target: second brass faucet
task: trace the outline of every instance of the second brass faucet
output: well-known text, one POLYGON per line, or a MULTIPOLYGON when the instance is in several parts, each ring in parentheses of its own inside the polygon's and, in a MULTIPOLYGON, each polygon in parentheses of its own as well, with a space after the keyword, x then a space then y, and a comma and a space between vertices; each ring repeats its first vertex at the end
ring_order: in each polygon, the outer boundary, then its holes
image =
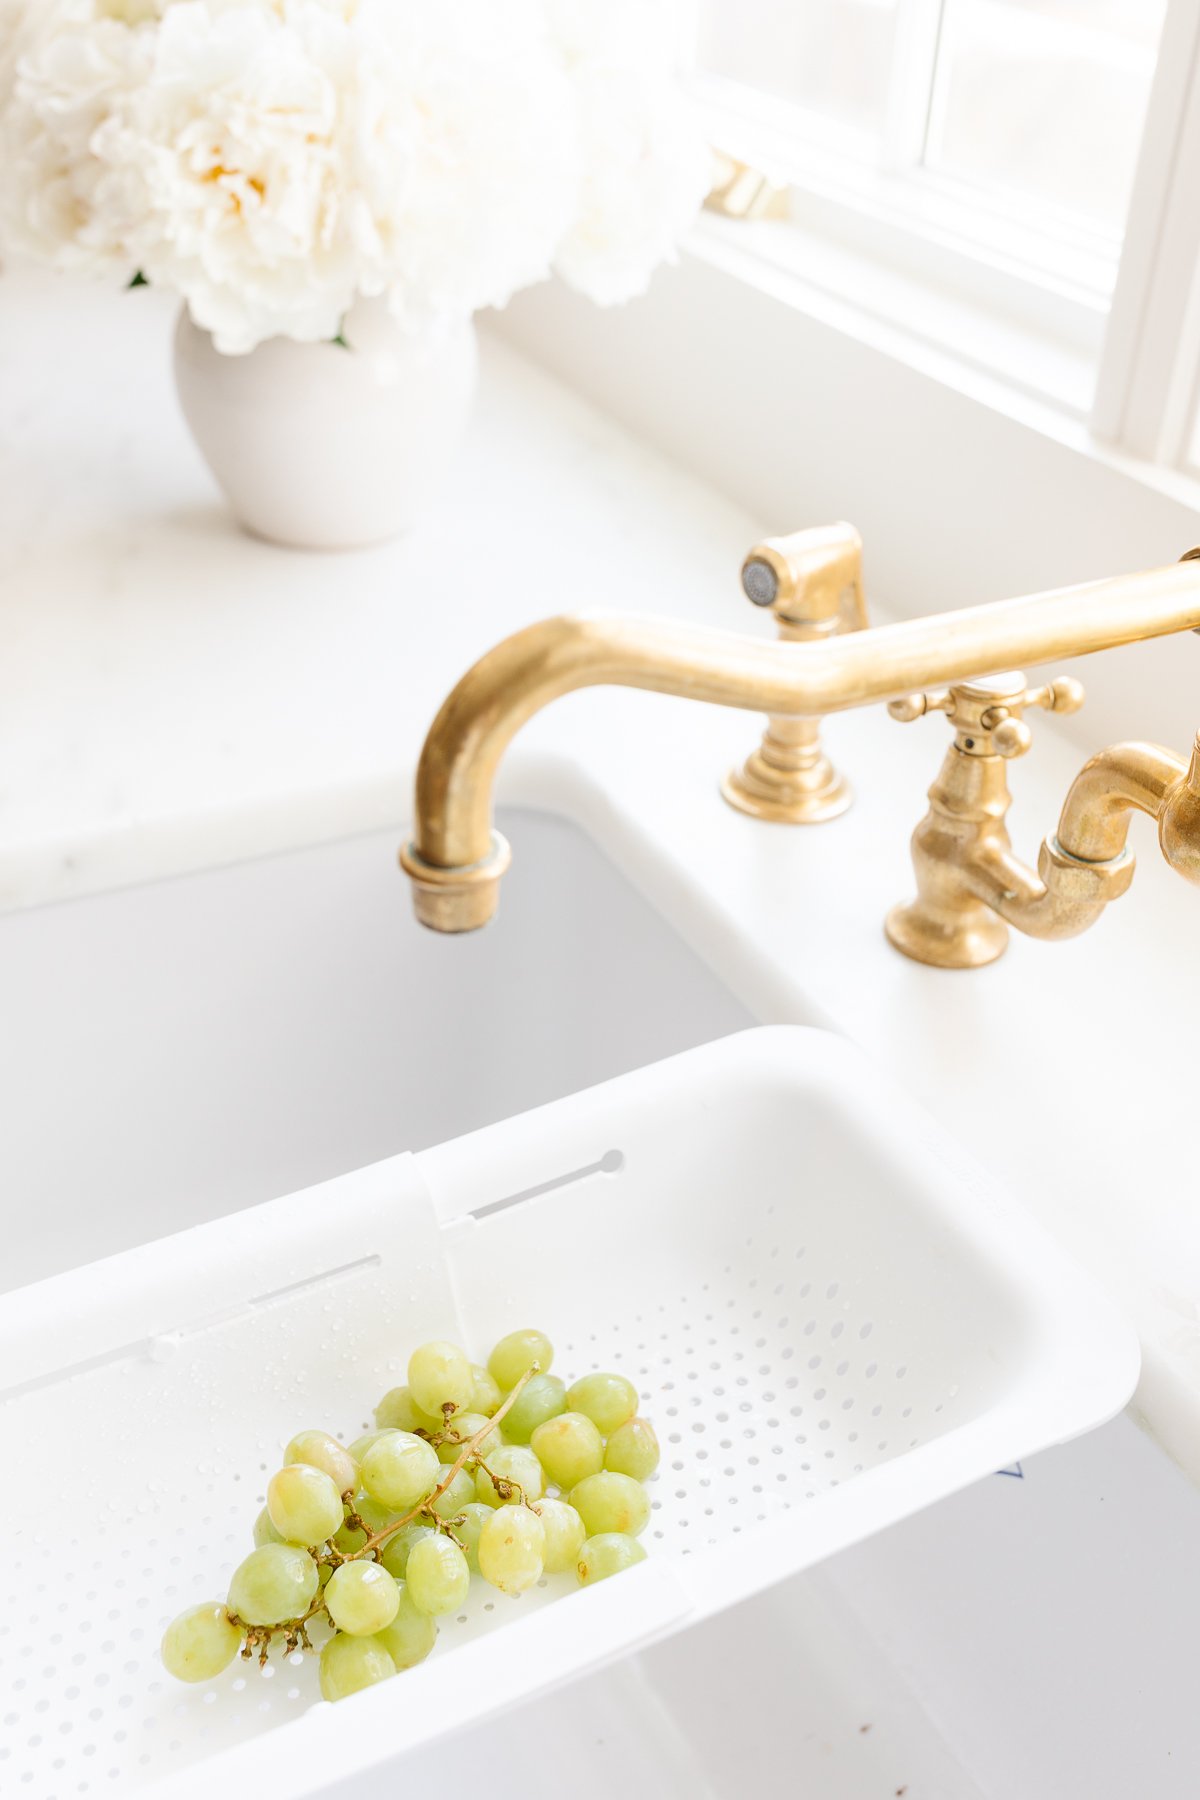
POLYGON ((768 542, 747 559, 743 578, 752 599, 774 606, 785 641, 766 643, 669 619, 585 615, 547 619, 496 645, 459 681, 430 728, 417 770, 415 834, 400 852, 420 922, 446 933, 476 929, 492 918, 511 852, 492 824, 492 789, 500 758, 522 724, 551 700, 587 685, 625 685, 769 714, 764 745, 723 789, 733 803, 764 818, 804 817, 805 804, 833 798, 825 817, 843 809, 845 793, 819 745, 818 723, 826 714, 884 701, 901 720, 943 711, 956 730, 912 843, 918 897, 889 914, 887 936, 906 955, 942 967, 975 967, 1002 953, 1010 925, 1040 937, 1066 937, 1084 929, 1129 885, 1134 865, 1125 841, 1132 810, 1155 817, 1165 859, 1189 880, 1200 881, 1200 746, 1188 762, 1157 745, 1122 744, 1091 758, 1070 788, 1056 832, 1043 843, 1036 873, 1015 858, 1006 832, 1007 760, 1028 747, 1027 707, 1070 710, 1082 699, 1076 683, 1060 681, 1032 689, 1012 669, 1200 628, 1200 564, 1193 553, 1174 566, 867 630, 856 532, 841 525, 768 542))
POLYGON ((1010 925, 1033 937, 1056 939, 1076 936, 1095 922, 1109 902, 1128 891, 1135 863, 1125 841, 1135 809, 1156 818, 1166 861, 1192 881, 1200 880, 1200 751, 1194 747, 1190 766, 1167 749, 1140 743, 1117 744, 1089 760, 1071 786, 1055 833, 1042 841, 1036 872, 1014 855, 1005 822, 1010 802, 1006 763, 1029 749, 1032 735, 1022 715, 1029 706, 1070 713, 1083 703, 1082 687, 1066 677, 1032 689, 1020 673, 1007 673, 956 685, 942 693, 913 695, 888 705, 892 717, 908 723, 928 712, 945 712, 956 733, 929 794, 930 808, 911 839, 918 897, 889 913, 885 930, 894 946, 918 961, 944 968, 975 968, 997 959, 1007 946, 1010 925))

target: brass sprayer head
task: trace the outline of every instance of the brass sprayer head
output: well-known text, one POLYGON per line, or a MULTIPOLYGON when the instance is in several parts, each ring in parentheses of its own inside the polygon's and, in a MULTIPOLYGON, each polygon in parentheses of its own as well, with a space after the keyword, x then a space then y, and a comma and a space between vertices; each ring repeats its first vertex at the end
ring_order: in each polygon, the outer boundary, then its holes
POLYGON ((862 589, 862 538, 856 529, 846 522, 762 540, 745 556, 741 572, 743 591, 755 606, 772 609, 781 627, 781 635, 800 638, 819 637, 826 630, 865 628, 868 623, 862 589), (787 627, 799 627, 793 634, 787 627))

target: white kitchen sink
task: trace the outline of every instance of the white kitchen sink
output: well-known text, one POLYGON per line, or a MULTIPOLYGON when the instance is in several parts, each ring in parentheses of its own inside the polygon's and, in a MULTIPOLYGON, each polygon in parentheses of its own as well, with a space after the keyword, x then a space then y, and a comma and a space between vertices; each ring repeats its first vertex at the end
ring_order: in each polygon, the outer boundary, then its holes
POLYGON ((8 1289, 407 1150, 418 1150, 754 1022, 576 825, 544 812, 524 812, 507 825, 520 843, 498 921, 485 932, 452 939, 419 928, 395 856, 402 828, 14 915, 0 921, 0 1092, 4 1097, 0 1189, 21 1219, 0 1260, 0 1288, 8 1289))
MULTIPOLYGON (((0 1195, 4 1224, 0 1287, 9 1289, 408 1150, 423 1148, 756 1022, 582 831, 561 816, 527 811, 501 823, 519 845, 497 924, 471 938, 441 939, 417 928, 395 860, 399 829, 0 919, 0 1195)), ((674 1639, 460 1736, 458 1766, 484 1770, 494 1800, 556 1800, 566 1782, 576 1799, 740 1800, 750 1785, 833 1800, 980 1800, 1189 1799, 1200 1757, 1189 1654, 1200 1584, 1192 1549, 1200 1522, 1197 1495, 1125 1419, 1012 1475, 1001 1475, 674 1639), (1137 1693, 1136 1730, 1124 1703, 1137 1693)), ((448 1767, 443 1745, 413 1752, 404 1769, 414 1792, 438 1786, 448 1767)), ((22 1753, 0 1693, 0 1793, 22 1753)), ((185 1598, 204 1563, 188 1551, 180 1575, 185 1598)), ((21 1662, 21 1618, 0 1621, 21 1662)), ((81 1584, 83 1620, 106 1583, 81 1584)), ((97 1767, 92 1791, 114 1791, 107 1769, 97 1767)))

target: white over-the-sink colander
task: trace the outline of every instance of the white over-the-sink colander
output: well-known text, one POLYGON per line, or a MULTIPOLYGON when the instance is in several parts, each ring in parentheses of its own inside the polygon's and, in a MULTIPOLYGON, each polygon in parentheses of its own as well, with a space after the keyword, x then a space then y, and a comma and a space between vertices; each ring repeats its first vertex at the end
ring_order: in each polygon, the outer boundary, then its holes
POLYGON ((1123 1320, 1039 1230, 853 1047, 825 1033, 776 1027, 732 1037, 415 1156, 404 1156, 0 1299, 0 1509, 7 1547, 8 1602, 0 1618, 0 1790, 50 1800, 146 1787, 180 1798, 220 1790, 307 1796, 754 1593, 1007 1463, 1096 1426, 1126 1403, 1137 1375, 1137 1345, 1123 1320), (314 1658, 236 1665, 211 1685, 181 1687, 157 1663, 163 1624, 191 1601, 222 1597, 288 1437, 316 1425, 353 1439, 423 1338, 456 1337, 478 1358, 507 1330, 531 1324, 550 1333, 562 1374, 613 1366, 635 1380, 664 1446, 644 1564, 586 1591, 559 1575, 516 1602, 475 1583, 466 1613, 447 1622, 428 1662, 335 1708, 319 1702, 314 1658))

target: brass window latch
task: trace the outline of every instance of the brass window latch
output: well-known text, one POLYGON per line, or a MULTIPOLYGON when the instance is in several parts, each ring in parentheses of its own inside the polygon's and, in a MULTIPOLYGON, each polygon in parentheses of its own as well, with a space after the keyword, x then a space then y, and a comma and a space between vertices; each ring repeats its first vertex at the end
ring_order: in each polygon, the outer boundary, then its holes
POLYGON ((704 209, 724 217, 740 220, 785 219, 789 216, 789 195, 787 187, 759 168, 714 146, 712 184, 704 202, 704 209))

